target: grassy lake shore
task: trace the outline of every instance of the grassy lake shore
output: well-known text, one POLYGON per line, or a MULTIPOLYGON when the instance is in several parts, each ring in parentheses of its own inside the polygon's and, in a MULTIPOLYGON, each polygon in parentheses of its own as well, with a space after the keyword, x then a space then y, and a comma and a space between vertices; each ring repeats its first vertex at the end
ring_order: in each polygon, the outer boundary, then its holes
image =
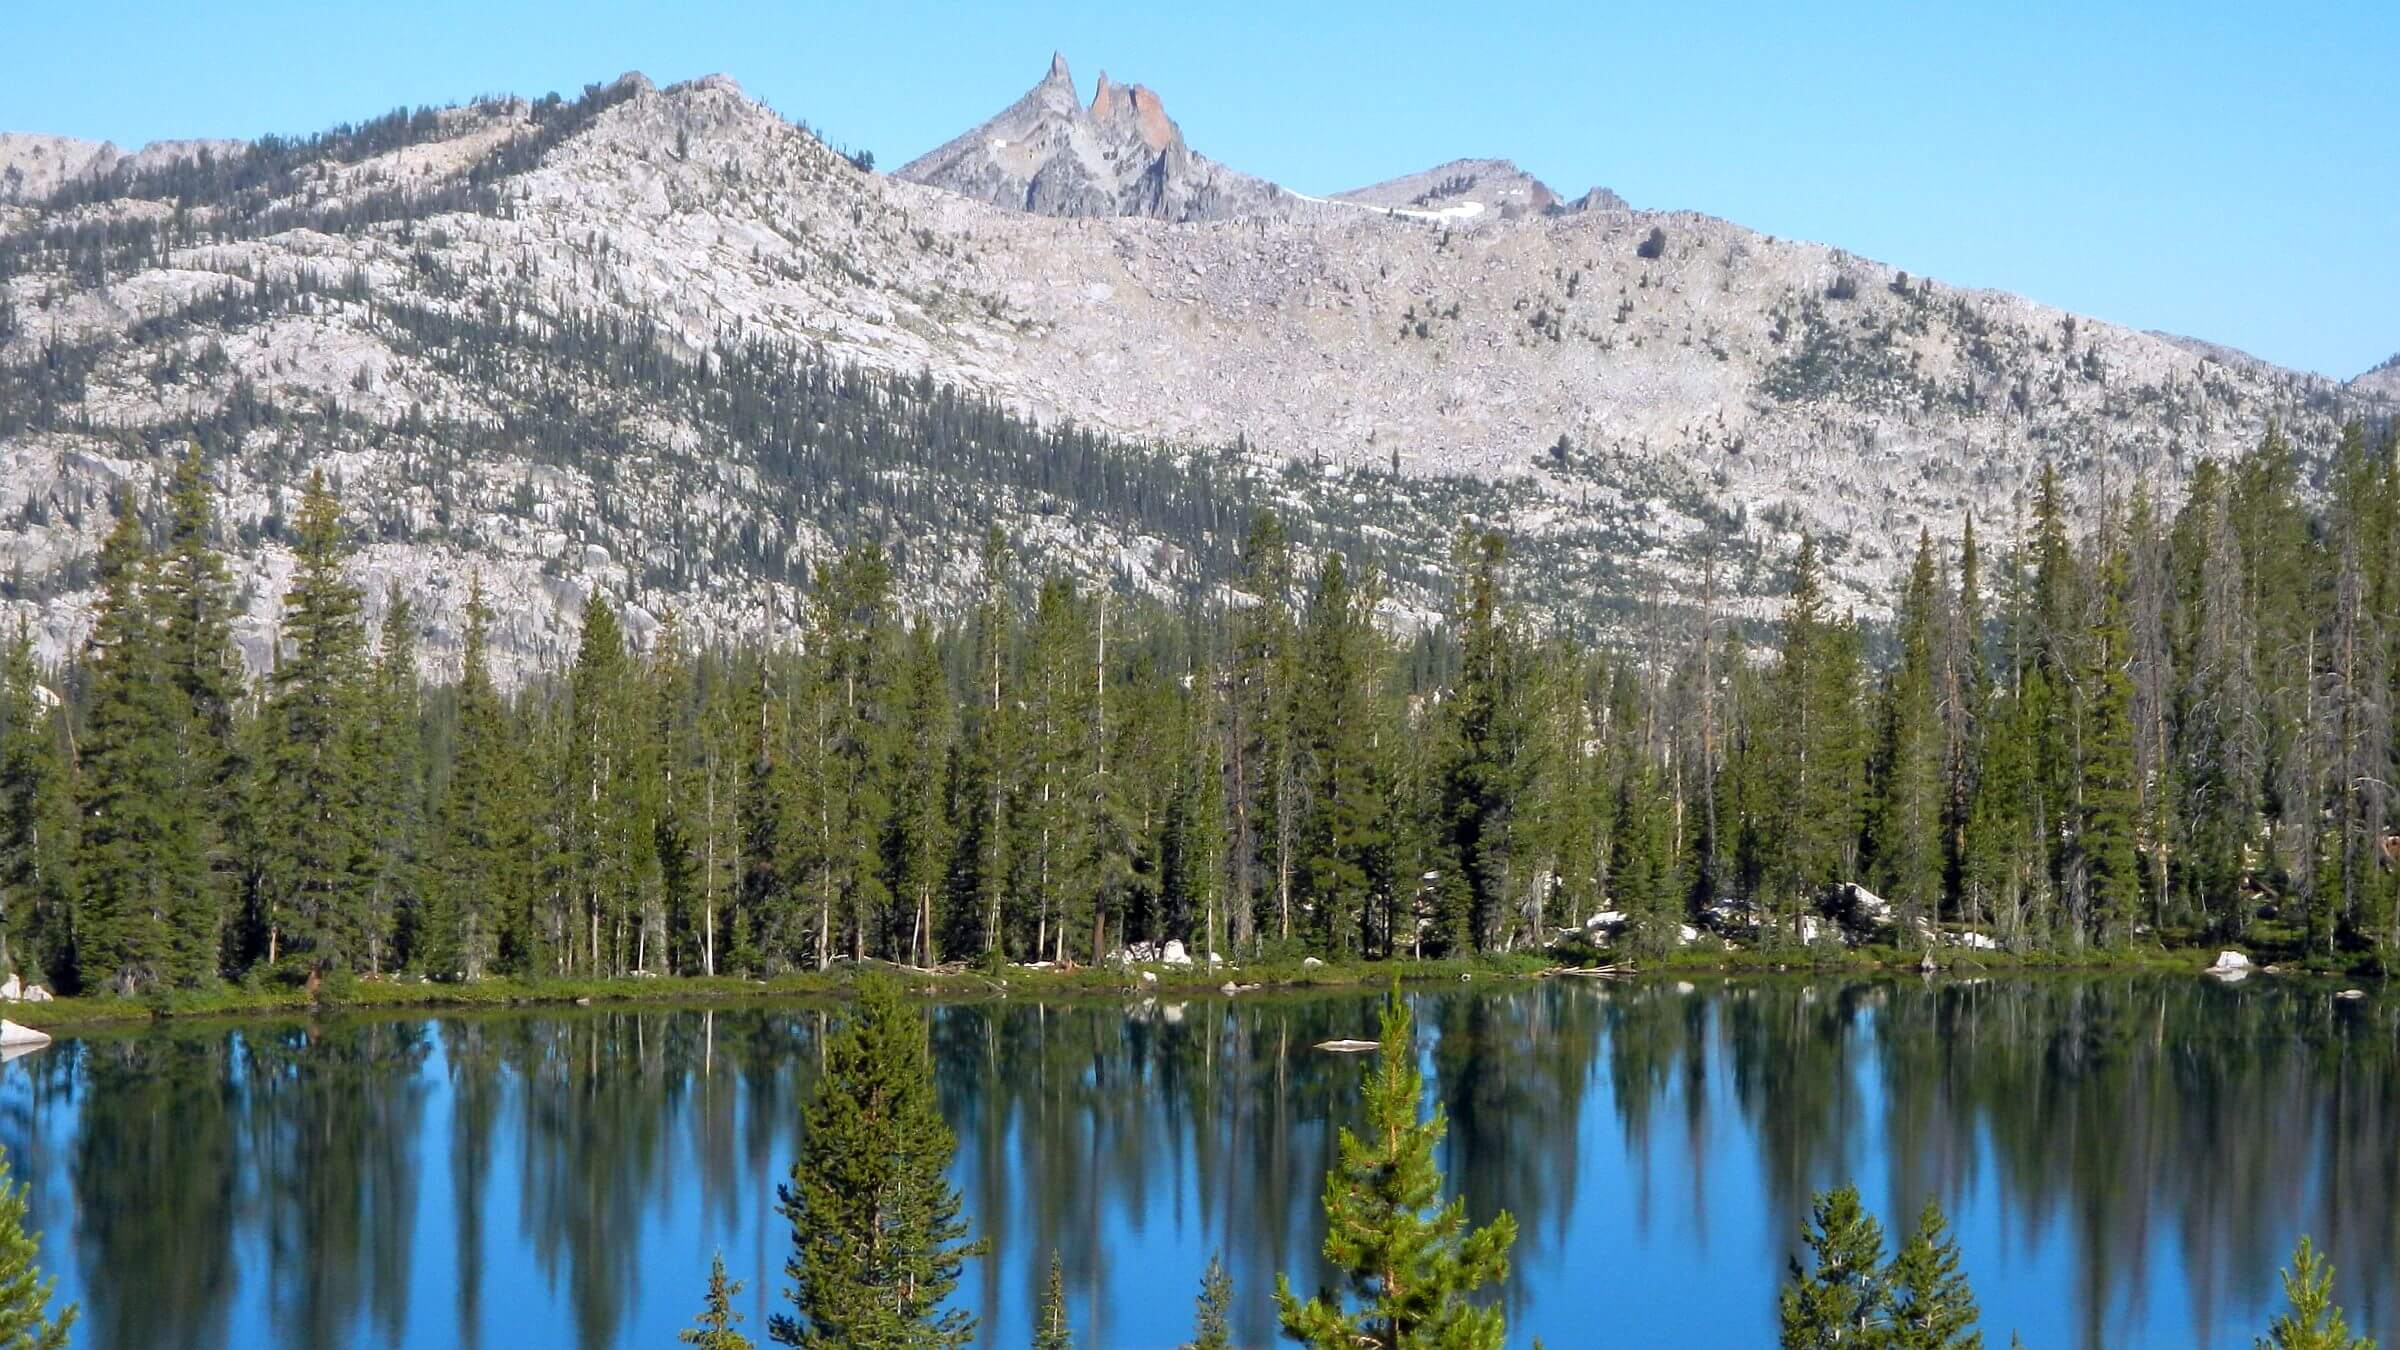
MULTIPOLYGON (((1334 989, 1472 979, 1524 980, 1588 964, 1550 954, 1525 953, 1439 960, 1315 962, 1299 959, 1262 961, 1210 970, 1201 966, 969 967, 925 971, 872 963, 758 979, 739 976, 564 978, 495 977, 474 982, 438 982, 411 977, 330 979, 315 990, 280 984, 232 985, 130 998, 107 996, 64 998, 9 1007, 8 1019, 45 1031, 166 1019, 269 1017, 338 1010, 439 1011, 566 1005, 707 1005, 843 998, 861 968, 892 972, 920 994, 938 998, 1211 993, 1231 984, 1250 990, 1334 989)), ((1912 949, 1868 946, 1801 951, 1790 949, 1679 950, 1656 962, 1622 971, 1629 976, 1916 971, 1923 953, 1912 949)), ((2199 973, 2220 949, 2212 945, 2025 953, 1943 949, 1936 958, 1945 973, 2122 972, 2199 973)), ((2334 978, 2344 971, 2281 961, 2272 948, 2252 948, 2251 955, 2267 973, 2334 978)))

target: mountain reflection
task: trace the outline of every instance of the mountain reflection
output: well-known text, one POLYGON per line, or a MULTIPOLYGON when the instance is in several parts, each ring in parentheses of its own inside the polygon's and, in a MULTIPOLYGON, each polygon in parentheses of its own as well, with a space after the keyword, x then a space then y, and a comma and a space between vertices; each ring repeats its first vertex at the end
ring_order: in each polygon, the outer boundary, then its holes
MULTIPOLYGON (((1520 1221, 1517 1274, 1503 1294, 1519 1332, 1559 1344, 1761 1340, 1783 1256, 1812 1188, 1855 1177, 1887 1217, 1936 1197, 1954 1216, 1996 1340, 2013 1327, 2037 1345, 2245 1344, 2274 1295, 2274 1270, 2302 1229, 2330 1249, 2356 1320, 2387 1331, 2400 1281, 2400 1024, 2387 1000, 2348 1002, 2278 983, 2082 977, 1934 983, 1829 979, 1443 988, 1416 995, 1430 1090, 1451 1121, 1441 1160, 1478 1221, 1506 1208, 1520 1221), (1710 1298, 1678 1300, 1704 1266, 1710 1298)), ((0 1069, 0 1140, 31 1185, 47 1265, 85 1309, 79 1342, 97 1346, 666 1345, 693 1310, 711 1251, 723 1249, 756 1330, 779 1294, 786 1241, 772 1191, 792 1159, 831 1006, 766 1010, 605 1010, 153 1028, 76 1038, 0 1069)), ((1221 1252, 1237 1280, 1240 1338, 1270 1343, 1273 1275, 1321 1281, 1319 1194, 1339 1126, 1355 1121, 1362 1059, 1310 1047, 1372 1030, 1369 993, 1175 1001, 954 1004, 933 1016, 942 1108, 961 1136, 956 1179, 1001 1256, 972 1268, 960 1296, 984 1314, 987 1344, 1018 1344, 1051 1250, 1063 1259, 1085 1345, 1168 1345, 1185 1332, 1199 1268, 1221 1252)))

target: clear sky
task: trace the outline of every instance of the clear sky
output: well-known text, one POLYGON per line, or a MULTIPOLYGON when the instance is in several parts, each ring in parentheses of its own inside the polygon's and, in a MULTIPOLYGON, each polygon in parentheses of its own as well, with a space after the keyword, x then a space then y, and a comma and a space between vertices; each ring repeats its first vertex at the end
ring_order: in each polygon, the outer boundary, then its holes
POLYGON ((1467 155, 1509 156, 1568 195, 1606 184, 1640 207, 1700 209, 1775 235, 1819 240, 1953 283, 2004 288, 2097 317, 2222 341, 2279 362, 2348 378, 2400 350, 2400 0, 2183 1, 1952 0, 1822 7, 1767 0, 1410 4, 1219 0, 1215 3, 876 4, 439 0, 378 4, 290 0, 13 4, 0 23, 0 126, 137 144, 156 137, 304 132, 408 104, 455 102, 481 93, 566 91, 637 68, 663 83, 722 70, 781 112, 893 168, 997 110, 1042 76, 1053 47, 1064 50, 1087 97, 1097 74, 1153 86, 1202 153, 1306 192, 1336 191, 1467 155))

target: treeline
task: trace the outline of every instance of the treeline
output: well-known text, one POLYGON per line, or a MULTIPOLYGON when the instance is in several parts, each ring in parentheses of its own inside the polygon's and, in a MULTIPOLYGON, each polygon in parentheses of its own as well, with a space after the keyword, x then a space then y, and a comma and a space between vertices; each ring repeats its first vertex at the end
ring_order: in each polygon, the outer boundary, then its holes
POLYGON ((127 497, 98 563, 99 609, 87 646, 64 671, 40 671, 20 633, 0 681, 0 889, 10 964, 71 989, 141 991, 273 971, 480 976, 772 972, 848 959, 1095 961, 1128 944, 1176 941, 1230 957, 1443 954, 1540 946, 1599 917, 1635 952, 1658 953, 1695 925, 1766 945, 1809 940, 1831 889, 1856 881, 1887 897, 1900 941, 1933 942, 1933 925, 1968 925, 2013 948, 2125 944, 2164 933, 2232 940, 2268 923, 2316 956, 2383 949, 2396 935, 2389 855, 2400 505, 2395 439, 2351 431, 2310 493, 2278 437, 2233 464, 2204 464, 2173 514, 2139 491, 2072 540, 2060 481, 2045 470, 2014 542, 1989 565, 1971 524, 1953 546, 1922 536, 1887 633, 1835 612, 1805 538, 1772 644, 1712 616, 1620 656, 1537 632, 1511 604, 1508 549, 1499 534, 1462 534, 1442 628, 1396 641, 1377 622, 1379 585, 1338 553, 1303 560, 1273 515, 1258 514, 1239 556, 1241 600, 1169 610, 1030 576, 997 532, 984 542, 980 590, 961 615, 907 619, 886 555, 867 544, 818 569, 804 626, 736 651, 694 651, 669 617, 641 644, 605 595, 591 596, 573 663, 507 696, 492 681, 478 596, 455 685, 421 688, 412 615, 396 600, 370 626, 334 496, 315 481, 287 530, 296 557, 273 671, 249 681, 230 643, 231 599, 199 455, 150 509, 127 497))

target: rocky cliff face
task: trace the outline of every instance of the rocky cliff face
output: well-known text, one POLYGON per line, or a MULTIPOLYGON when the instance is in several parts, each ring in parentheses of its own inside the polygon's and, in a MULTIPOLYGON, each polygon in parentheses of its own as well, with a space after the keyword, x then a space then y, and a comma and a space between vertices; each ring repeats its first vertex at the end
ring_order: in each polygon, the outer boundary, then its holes
POLYGON ((1107 83, 1082 106, 1062 65, 1024 101, 908 171, 947 186, 864 173, 720 77, 661 90, 629 77, 569 101, 502 100, 119 177, 104 190, 0 204, 0 575, 0 621, 30 618, 53 656, 79 642, 111 493, 148 490, 181 444, 201 443, 224 490, 253 660, 266 662, 290 561, 281 530, 312 467, 336 481, 366 542, 357 568, 372 597, 412 596, 437 673, 453 658, 468 577, 481 574, 503 618, 502 653, 517 669, 571 651, 576 608, 594 585, 626 603, 638 634, 671 612, 688 633, 789 632, 812 566, 851 538, 893 547, 911 602, 938 609, 966 594, 985 525, 1000 523, 1029 562, 1167 598, 1214 592, 1249 510, 1271 504, 1312 544, 1364 550, 1390 582, 1396 624, 1433 612, 1451 535, 1469 520, 1509 530, 1536 611, 1604 630, 1703 590, 1738 611, 1770 613, 1796 531, 1816 531, 1848 603, 1876 614, 1919 527, 2005 521, 2041 461, 2057 461, 2090 511, 2143 477, 2168 499, 2194 463, 2253 445, 2271 421, 2314 446, 2350 416, 2390 416, 2393 393, 2372 377, 2344 385, 2189 341, 2134 331, 1689 213, 1534 209, 1533 180, 1479 160, 1323 203, 1290 197, 1191 155, 1151 95, 1107 83))
POLYGON ((1226 168, 1192 152, 1156 94, 1145 87, 1113 84, 1103 71, 1089 106, 1082 103, 1064 57, 1055 55, 1046 78, 995 117, 903 167, 896 176, 1038 215, 1073 217, 1135 216, 1168 221, 1217 220, 1293 206, 1297 200, 1271 183, 1226 168))

